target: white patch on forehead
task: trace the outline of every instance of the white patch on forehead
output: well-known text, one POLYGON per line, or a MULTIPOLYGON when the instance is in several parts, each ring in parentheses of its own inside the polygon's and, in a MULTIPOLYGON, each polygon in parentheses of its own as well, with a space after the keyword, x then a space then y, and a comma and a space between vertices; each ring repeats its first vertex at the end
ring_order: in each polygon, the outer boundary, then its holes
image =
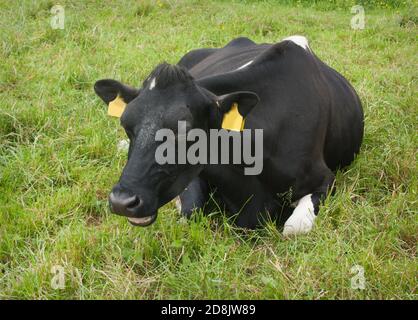
POLYGON ((285 41, 286 40, 294 42, 297 45, 301 47, 306 50, 310 50, 307 38, 303 36, 297 35, 293 35, 295 36, 291 36, 284 39, 281 41, 285 41))
POLYGON ((151 81, 150 85, 149 86, 149 90, 151 90, 155 87, 156 83, 156 78, 154 77, 151 81))
POLYGON ((313 227, 316 216, 314 212, 314 206, 312 201, 311 194, 305 196, 299 200, 297 205, 292 214, 285 223, 283 231, 283 235, 286 236, 308 233, 313 227))
POLYGON ((253 60, 252 60, 248 62, 236 69, 236 70, 240 70, 248 66, 252 63, 253 63, 253 60))

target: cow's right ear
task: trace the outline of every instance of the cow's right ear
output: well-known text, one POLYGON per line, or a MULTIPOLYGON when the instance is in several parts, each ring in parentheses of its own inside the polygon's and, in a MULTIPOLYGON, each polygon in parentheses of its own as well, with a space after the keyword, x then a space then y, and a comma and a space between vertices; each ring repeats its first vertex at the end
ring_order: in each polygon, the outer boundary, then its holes
POLYGON ((96 82, 94 86, 95 93, 108 105, 108 114, 112 116, 120 117, 123 112, 126 105, 138 96, 139 90, 129 86, 123 84, 115 80, 109 79, 104 79, 96 82))
POLYGON ((222 122, 221 126, 225 129, 235 131, 242 131, 244 128, 245 118, 248 114, 259 101, 259 97, 256 93, 247 91, 240 91, 231 93, 218 97, 216 102, 220 110, 224 113, 222 122))

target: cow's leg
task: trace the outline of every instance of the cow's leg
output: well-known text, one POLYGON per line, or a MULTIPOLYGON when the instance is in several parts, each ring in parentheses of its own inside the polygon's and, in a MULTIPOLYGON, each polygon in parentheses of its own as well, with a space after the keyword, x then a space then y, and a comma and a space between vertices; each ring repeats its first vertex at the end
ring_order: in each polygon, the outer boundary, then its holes
POLYGON ((198 177, 193 180, 181 194, 176 199, 176 207, 185 217, 189 218, 194 210, 198 209, 202 209, 209 198, 209 188, 207 183, 203 178, 198 177))
MULTIPOLYGON (((312 229, 315 220, 319 211, 320 202, 325 199, 333 185, 334 177, 333 173, 327 168, 326 170, 322 170, 323 174, 322 179, 322 184, 312 192, 307 194, 299 199, 295 208, 292 214, 284 224, 283 235, 287 236, 308 233, 312 229)), ((317 179, 319 175, 312 175, 317 179)))

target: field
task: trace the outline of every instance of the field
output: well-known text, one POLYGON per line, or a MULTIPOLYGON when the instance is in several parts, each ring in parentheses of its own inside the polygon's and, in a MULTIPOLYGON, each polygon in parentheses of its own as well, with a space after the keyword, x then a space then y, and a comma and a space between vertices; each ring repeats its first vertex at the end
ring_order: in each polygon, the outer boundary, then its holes
POLYGON ((417 299, 417 244, 418 240, 417 195, 417 64, 417 10, 412 1, 373 1, 365 7, 366 22, 364 30, 353 30, 350 26, 352 1, 316 1, 314 5, 306 1, 118 1, 59 1, 65 8, 65 29, 54 29, 50 26, 52 1, 0 1, 0 299, 180 299, 417 299), (361 96, 365 113, 365 138, 360 155, 347 170, 337 173, 335 196, 329 197, 322 208, 314 230, 308 235, 286 240, 272 224, 258 231, 237 230, 219 212, 207 217, 197 213, 191 222, 181 219, 172 202, 162 208, 157 222, 149 228, 134 228, 125 219, 110 214, 107 205, 107 195, 118 178, 126 159, 126 153, 117 150, 117 142, 125 137, 117 119, 108 117, 103 104, 94 93, 93 84, 97 79, 112 78, 138 86, 155 65, 163 61, 175 64, 181 56, 193 48, 222 46, 236 36, 246 36, 258 42, 275 42, 294 34, 305 34, 317 56, 348 78, 361 96), (357 288, 362 274, 364 270, 364 289, 357 288))

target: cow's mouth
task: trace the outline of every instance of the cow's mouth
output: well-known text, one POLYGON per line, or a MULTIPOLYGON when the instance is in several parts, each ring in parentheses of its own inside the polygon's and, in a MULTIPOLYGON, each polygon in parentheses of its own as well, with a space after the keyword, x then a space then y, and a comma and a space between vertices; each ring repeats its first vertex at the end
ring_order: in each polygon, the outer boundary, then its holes
POLYGON ((155 222, 157 217, 157 216, 156 212, 155 214, 145 217, 129 217, 127 218, 130 223, 135 226, 139 226, 144 227, 148 226, 155 222))

